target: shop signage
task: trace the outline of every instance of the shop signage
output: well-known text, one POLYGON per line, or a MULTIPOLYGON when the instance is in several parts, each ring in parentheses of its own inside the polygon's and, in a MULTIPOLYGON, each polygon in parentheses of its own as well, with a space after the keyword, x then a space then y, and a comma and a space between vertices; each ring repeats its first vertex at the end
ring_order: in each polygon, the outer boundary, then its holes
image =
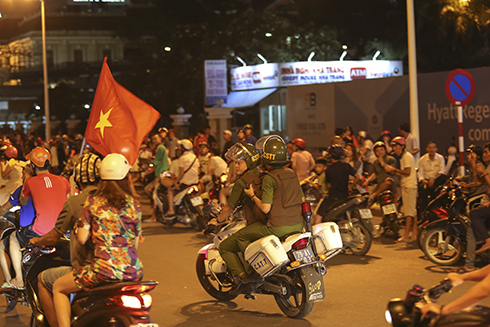
POLYGON ((227 67, 226 60, 205 60, 204 68, 205 78, 206 105, 216 105, 218 100, 220 100, 226 103, 227 93, 227 67))

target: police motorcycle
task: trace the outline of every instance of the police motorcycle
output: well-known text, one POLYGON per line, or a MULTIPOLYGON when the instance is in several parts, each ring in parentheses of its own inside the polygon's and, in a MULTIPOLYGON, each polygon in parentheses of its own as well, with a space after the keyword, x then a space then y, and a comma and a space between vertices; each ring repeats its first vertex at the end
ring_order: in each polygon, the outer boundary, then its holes
MULTIPOLYGON (((302 203, 303 217, 306 224, 306 231, 286 236, 280 239, 276 236, 270 235, 260 239, 250 244, 243 254, 243 259, 251 265, 260 278, 254 282, 253 293, 273 295, 277 304, 283 313, 292 318, 302 318, 307 316, 311 311, 315 302, 324 301, 324 286, 322 278, 326 273, 325 261, 340 253, 342 246, 342 241, 337 225, 333 223, 321 223, 312 228, 311 219, 311 209, 309 203, 302 203)), ((219 244, 225 239, 247 225, 243 220, 230 219, 221 224, 208 226, 205 233, 214 233, 213 243, 208 244, 199 250, 196 265, 197 276, 202 286, 207 293, 218 300, 225 301, 230 301, 238 296, 230 294, 233 284, 233 278, 218 250, 219 244), (212 232, 216 225, 219 229, 216 233, 212 232)), ((257 299, 255 294, 245 294, 246 299, 257 299)))
POLYGON ((404 299, 397 298, 390 301, 385 313, 385 317, 388 323, 395 327, 424 327, 428 326, 435 327, 465 327, 469 326, 478 327, 490 326, 490 308, 481 306, 475 306, 458 312, 443 316, 439 316, 431 312, 424 317, 423 316, 418 306, 428 303, 429 301, 433 302, 452 289, 452 280, 445 279, 428 290, 418 285, 414 285, 411 289, 408 290, 404 299))

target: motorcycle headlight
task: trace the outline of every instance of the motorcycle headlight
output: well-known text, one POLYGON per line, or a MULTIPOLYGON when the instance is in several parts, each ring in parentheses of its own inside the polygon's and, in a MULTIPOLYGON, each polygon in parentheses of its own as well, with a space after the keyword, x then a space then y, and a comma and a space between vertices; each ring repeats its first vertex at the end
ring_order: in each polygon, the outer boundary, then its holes
POLYGON ((385 315, 386 320, 390 323, 395 327, 403 327, 407 326, 406 322, 403 318, 407 315, 407 309, 404 303, 401 299, 392 299, 388 304, 388 309, 386 310, 385 315))
POLYGON ((220 178, 221 183, 226 183, 227 179, 227 175, 222 175, 220 178))

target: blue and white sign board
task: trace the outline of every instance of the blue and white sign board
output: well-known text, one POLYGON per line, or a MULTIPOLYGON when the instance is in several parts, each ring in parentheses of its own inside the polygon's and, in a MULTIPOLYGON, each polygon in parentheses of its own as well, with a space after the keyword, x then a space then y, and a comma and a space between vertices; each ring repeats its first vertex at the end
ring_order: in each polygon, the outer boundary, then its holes
POLYGON ((451 103, 457 106, 466 106, 473 98, 475 91, 475 85, 474 80, 471 74, 465 70, 461 69, 456 69, 449 74, 446 80, 445 85, 446 96, 447 96, 451 103))
POLYGON ((226 104, 226 98, 228 93, 227 86, 227 67, 226 60, 205 60, 204 68, 205 76, 205 83, 206 105, 216 105, 218 100, 222 100, 226 104))

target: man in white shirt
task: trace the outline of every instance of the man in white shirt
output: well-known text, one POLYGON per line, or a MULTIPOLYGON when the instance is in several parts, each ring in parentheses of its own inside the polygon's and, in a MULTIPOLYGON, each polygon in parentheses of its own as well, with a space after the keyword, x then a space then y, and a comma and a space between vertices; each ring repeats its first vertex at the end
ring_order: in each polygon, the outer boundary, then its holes
POLYGON ((181 191, 190 186, 198 184, 199 181, 200 167, 199 161, 193 151, 193 146, 190 140, 184 139, 186 140, 179 140, 179 145, 181 146, 183 153, 179 159, 179 168, 180 172, 176 180, 175 187, 177 190, 181 191))
POLYGON ((400 169, 390 166, 386 170, 389 172, 395 173, 400 176, 400 184, 402 192, 403 207, 402 211, 406 218, 405 235, 398 240, 400 241, 408 241, 415 240, 417 236, 417 211, 416 207, 417 189, 417 182, 414 157, 411 153, 405 150, 406 146, 406 140, 401 137, 396 137, 392 140, 391 144, 396 155, 400 157, 400 169), (410 236, 410 229, 413 229, 411 238, 410 236))
POLYGON ((406 151, 412 154, 414 157, 415 162, 417 163, 419 159, 419 153, 420 151, 418 141, 410 132, 410 127, 408 123, 402 123, 399 127, 399 131, 402 136, 406 141, 406 151))
POLYGON ((429 195, 440 185, 444 184, 447 179, 445 167, 445 161, 443 156, 437 153, 438 149, 436 143, 431 140, 427 145, 426 154, 420 158, 419 165, 419 180, 420 186, 419 194, 422 200, 422 206, 425 207, 429 195))

